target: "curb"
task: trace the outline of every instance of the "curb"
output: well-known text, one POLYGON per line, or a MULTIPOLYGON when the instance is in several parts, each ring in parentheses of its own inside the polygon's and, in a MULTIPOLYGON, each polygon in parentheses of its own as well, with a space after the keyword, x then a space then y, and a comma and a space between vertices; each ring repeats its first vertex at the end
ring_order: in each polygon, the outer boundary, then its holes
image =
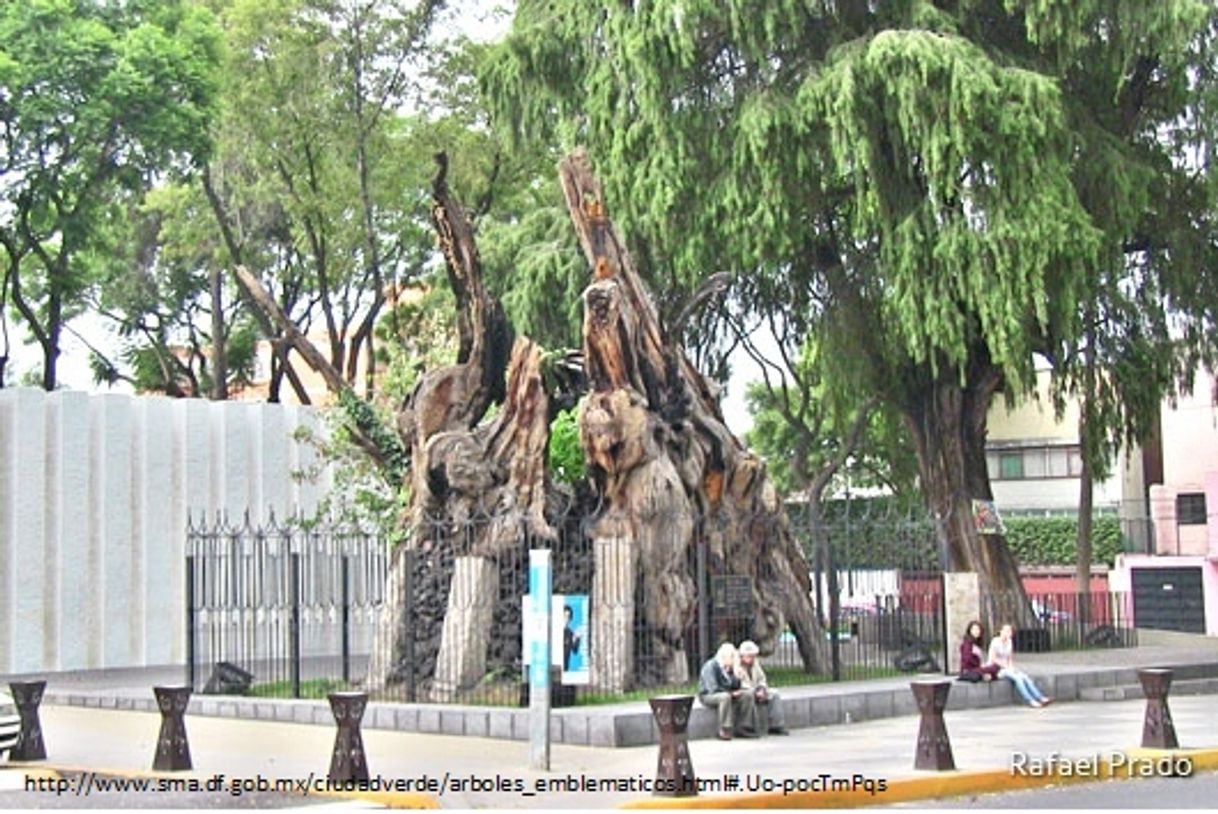
MULTIPOLYGON (((5 764, 5 767, 30 775, 34 775, 57 779, 66 774, 82 775, 86 774, 121 779, 171 779, 179 781, 206 781, 215 776, 197 771, 182 772, 124 769, 102 769, 40 762, 36 764, 5 764)), ((329 798, 370 802, 389 808, 400 809, 440 809, 441 805, 436 797, 420 792, 337 790, 312 790, 307 793, 293 792, 280 792, 286 795, 294 795, 303 798, 329 798)))
POLYGON ((1031 789, 1054 785, 1096 782, 1103 780, 1174 776, 1168 773, 1158 773, 1155 762, 1188 760, 1192 772, 1218 770, 1218 749, 1188 749, 1166 750, 1137 748, 1109 752, 1110 757, 1096 759, 1096 755, 1066 761, 1090 760, 1095 772, 1077 773, 1057 767, 1037 775, 1017 775, 1010 769, 970 770, 888 780, 885 791, 872 793, 864 789, 813 791, 769 792, 678 798, 647 798, 624 803, 619 808, 640 809, 707 809, 730 808, 768 809, 797 808, 853 808, 968 795, 1031 789), (1145 774, 1151 768, 1155 773, 1145 774))

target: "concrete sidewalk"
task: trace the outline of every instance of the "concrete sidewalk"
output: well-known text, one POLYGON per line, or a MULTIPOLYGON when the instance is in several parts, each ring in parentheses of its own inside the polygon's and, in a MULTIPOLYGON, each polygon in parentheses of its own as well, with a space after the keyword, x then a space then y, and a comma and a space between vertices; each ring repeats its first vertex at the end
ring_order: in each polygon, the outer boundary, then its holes
MULTIPOLYGON (((949 793, 972 793, 1019 784, 1017 766, 1059 758, 1109 758, 1116 752, 1133 749, 1140 742, 1144 702, 1126 701, 1091 704, 1059 704, 1041 710, 1019 707, 949 712, 945 716, 959 772, 929 773, 912 770, 918 719, 914 716, 797 731, 790 736, 728 742, 700 741, 690 744, 691 760, 704 791, 697 799, 670 801, 678 804, 743 803, 742 793, 777 806, 814 804, 819 797, 830 806, 896 802, 949 793), (854 789, 850 798, 828 794, 836 784, 854 789), (785 796, 784 787, 811 793, 785 796)), ((370 731, 363 734, 371 775, 408 780, 432 790, 425 794, 363 795, 386 804, 468 808, 609 807, 627 804, 668 804, 640 789, 656 774, 656 747, 613 748, 554 746, 550 772, 529 771, 527 743, 452 736, 370 731), (607 783, 626 790, 605 789, 607 783)), ((226 788, 239 779, 251 787, 262 779, 323 779, 328 768, 334 727, 216 718, 187 718, 195 772, 172 774, 205 782, 221 774, 226 788)), ((156 714, 49 706, 41 714, 50 760, 29 768, 93 771, 103 775, 149 776, 159 724, 156 714)), ((1183 748, 1218 747, 1218 707, 1209 696, 1174 699, 1170 704, 1183 748)), ((1211 750, 1197 769, 1212 767, 1217 750, 1211 750)), ((93 789, 93 805, 105 805, 105 794, 93 789)), ((22 772, 25 767, 11 764, 0 773, 22 772)), ((29 806, 37 807, 39 792, 29 792, 29 806)))
MULTIPOLYGON (((1218 682, 1218 640, 1191 637, 1182 644, 1170 642, 1120 650, 1055 653, 1021 656, 1021 662, 1047 693, 1067 702, 1112 691, 1112 701, 1135 694, 1119 690, 1137 685, 1135 668, 1147 666, 1177 667, 1177 683, 1205 677, 1218 682)), ((913 676, 782 688, 787 722, 792 729, 867 721, 914 714, 917 710, 908 686, 913 676)), ((527 709, 447 704, 372 702, 363 718, 364 729, 524 740, 528 738, 529 724, 527 709)), ((551 721, 551 736, 555 744, 625 747, 657 744, 658 732, 647 703, 636 702, 555 709, 551 721)), ((156 711, 151 688, 154 683, 181 683, 181 669, 149 669, 144 675, 126 670, 122 682, 107 673, 91 683, 87 675, 49 676, 46 703, 112 710, 156 711)), ((333 719, 326 701, 195 695, 190 702, 189 715, 312 724, 331 726, 333 719)), ((1008 682, 954 685, 948 709, 1003 707, 1013 704, 1013 692, 1008 682)), ((716 727, 712 711, 695 706, 689 725, 690 740, 713 738, 716 727)))
MULTIPOLYGON (((959 772, 917 773, 912 768, 919 718, 895 709, 880 719, 796 729, 791 736, 727 742, 696 740, 690 743, 691 760, 704 789, 698 798, 675 803, 790 806, 875 804, 1001 788, 1029 781, 1012 776, 1012 765, 1026 759, 1104 757, 1139 745, 1145 704, 1141 700, 1059 703, 1039 711, 1011 703, 981 708, 958 707, 975 688, 955 683, 946 718, 959 772), (812 788, 854 787, 848 798, 812 788), (783 796, 784 789, 801 789, 807 793, 783 796)), ((521 741, 364 728, 363 736, 371 774, 425 789, 423 794, 372 795, 379 803, 470 808, 596 807, 668 803, 649 794, 647 785, 656 773, 657 748, 651 745, 629 747, 554 745, 549 773, 528 770, 528 743, 521 741)), ((196 771, 172 775, 206 782, 222 774, 226 790, 236 781, 324 779, 328 769, 335 728, 327 711, 315 724, 188 715, 186 722, 196 771)), ((53 694, 40 711, 50 760, 28 768, 125 776, 149 776, 160 719, 154 712, 56 704, 53 694)), ((1129 675, 1138 666, 1208 667, 1218 661, 1218 642, 1195 640, 1122 650, 1024 656, 1024 667, 1050 685, 1079 689, 1079 675, 1129 675)), ((1213 750, 1196 758, 1197 769, 1218 763, 1218 708, 1211 697, 1174 697, 1170 702, 1182 746, 1213 750)), ((867 707, 861 700, 879 693, 909 693, 907 678, 809 687, 812 696, 838 698, 839 709, 867 707)), ((145 685, 95 687, 76 679, 68 692, 118 700, 152 695, 145 685)), ((26 770, 16 765, 0 768, 3 775, 26 770)), ((30 791, 29 806, 37 807, 40 792, 30 791)), ((646 705, 622 705, 634 716, 646 705)), ((92 804, 105 805, 97 790, 92 804)), ((294 705, 317 702, 259 702, 294 705)))

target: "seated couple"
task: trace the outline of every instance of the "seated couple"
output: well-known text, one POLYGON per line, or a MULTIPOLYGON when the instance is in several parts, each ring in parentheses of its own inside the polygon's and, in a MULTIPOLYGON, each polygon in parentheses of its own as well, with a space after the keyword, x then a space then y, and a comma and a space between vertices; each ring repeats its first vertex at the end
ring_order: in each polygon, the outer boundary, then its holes
POLYGON ((983 628, 979 621, 972 621, 968 625, 960 647, 960 680, 975 682, 992 680, 998 678, 1010 681, 1027 704, 1038 709, 1051 703, 1053 699, 1044 695, 1028 675, 1016 667, 1014 662, 1013 629, 1011 625, 1003 625, 998 636, 991 641, 984 662, 982 654, 983 628))
POLYGON ((731 643, 723 643, 715 656, 704 664, 700 672, 698 698, 703 706, 715 708, 718 714, 717 738, 729 741, 734 735, 747 738, 759 737, 761 732, 780 735, 789 734, 785 727, 779 695, 768 686, 766 675, 758 660, 759 648, 753 641, 743 641, 738 651, 731 643))

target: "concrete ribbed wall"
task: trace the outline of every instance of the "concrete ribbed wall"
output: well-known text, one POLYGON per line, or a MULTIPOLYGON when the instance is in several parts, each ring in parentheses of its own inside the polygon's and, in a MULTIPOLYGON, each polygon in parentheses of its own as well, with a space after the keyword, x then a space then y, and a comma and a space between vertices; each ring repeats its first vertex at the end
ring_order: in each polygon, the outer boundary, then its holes
POLYGON ((0 390, 0 674, 182 663, 184 659, 184 547, 187 516, 224 511, 238 519, 248 508, 254 521, 299 511, 310 514, 329 487, 328 471, 315 482, 301 482, 291 474, 311 469, 316 462, 314 447, 293 437, 301 425, 321 433, 318 415, 309 408, 286 405, 216 402, 18 388, 0 390))

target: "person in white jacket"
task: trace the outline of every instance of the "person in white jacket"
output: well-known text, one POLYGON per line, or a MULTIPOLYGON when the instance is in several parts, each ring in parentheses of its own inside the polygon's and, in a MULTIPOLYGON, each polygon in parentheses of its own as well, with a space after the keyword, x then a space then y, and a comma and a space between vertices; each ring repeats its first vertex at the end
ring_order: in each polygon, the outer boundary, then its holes
POLYGON ((989 646, 987 662, 999 666, 998 678, 1009 680, 1026 703, 1035 708, 1039 708, 1052 703, 1053 699, 1044 695, 1029 676, 1014 665, 1013 627, 1009 624, 1001 626, 999 635, 993 638, 989 646))

